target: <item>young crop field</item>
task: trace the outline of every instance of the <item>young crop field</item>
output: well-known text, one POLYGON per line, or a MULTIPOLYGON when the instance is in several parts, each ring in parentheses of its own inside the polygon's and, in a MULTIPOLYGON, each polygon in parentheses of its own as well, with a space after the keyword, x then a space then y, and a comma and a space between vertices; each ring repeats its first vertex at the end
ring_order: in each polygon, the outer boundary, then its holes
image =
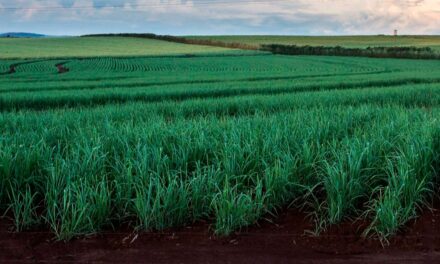
MULTIPOLYGON (((27 59, 33 52, 18 45, 0 59, 0 213, 12 219, 16 231, 42 229, 51 231, 57 239, 68 240, 74 237, 128 226, 135 230, 158 231, 208 220, 215 235, 224 236, 275 217, 287 207, 297 208, 309 214, 316 234, 340 223, 361 220, 368 223, 362 231, 365 236, 387 239, 430 207, 438 186, 440 163, 440 60, 385 59, 317 56, 288 56, 249 51, 237 51, 170 43, 172 51, 160 43, 160 49, 128 49, 127 53, 106 49, 97 57, 94 50, 74 51, 56 50, 49 56, 49 50, 34 54, 37 58, 27 59)), ((159 41, 129 39, 147 45, 158 45, 159 41)), ((8 42, 2 39, 0 46, 8 42)))
POLYGON ((340 46, 348 48, 386 47, 400 47, 405 46, 426 47, 430 47, 440 53, 440 36, 369 36, 277 36, 263 35, 259 36, 255 36, 188 36, 188 38, 197 40, 199 39, 206 40, 220 41, 228 43, 241 43, 251 45, 273 44, 294 45, 303 46, 307 45, 316 46, 340 46))
POLYGON ((231 51, 230 49, 215 47, 188 45, 157 40, 149 39, 110 37, 105 38, 91 37, 62 37, 58 38, 32 38, 26 39, 4 38, 0 38, 0 58, 42 58, 79 57, 112 56, 123 56, 178 55, 208 53, 227 53, 231 51))

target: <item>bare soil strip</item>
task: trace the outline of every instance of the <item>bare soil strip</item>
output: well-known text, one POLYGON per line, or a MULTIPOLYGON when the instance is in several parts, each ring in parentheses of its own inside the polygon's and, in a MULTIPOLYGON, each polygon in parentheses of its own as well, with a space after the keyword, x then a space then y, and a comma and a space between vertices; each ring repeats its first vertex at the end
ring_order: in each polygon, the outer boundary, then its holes
POLYGON ((64 73, 69 72, 69 69, 63 65, 67 63, 68 62, 61 62, 63 63, 59 63, 55 65, 57 68, 59 74, 63 74, 64 73))
POLYGON ((363 223, 346 223, 333 227, 319 236, 313 236, 304 231, 313 229, 313 224, 306 219, 305 215, 294 210, 288 210, 278 217, 274 223, 263 223, 259 226, 249 228, 227 238, 218 238, 213 236, 208 223, 197 223, 192 226, 158 233, 134 233, 128 229, 117 232, 107 232, 66 242, 53 242, 53 235, 45 231, 33 231, 18 233, 10 232, 11 223, 6 220, 0 221, 0 263, 18 262, 22 263, 37 262, 62 263, 71 262, 148 263, 345 263, 432 263, 440 261, 440 212, 436 211, 424 213, 418 220, 409 224, 406 229, 392 239, 387 246, 383 247, 380 241, 361 237, 363 223))
POLYGON ((8 74, 12 74, 16 72, 15 68, 16 66, 15 65, 11 65, 10 68, 9 72, 8 73, 8 74))

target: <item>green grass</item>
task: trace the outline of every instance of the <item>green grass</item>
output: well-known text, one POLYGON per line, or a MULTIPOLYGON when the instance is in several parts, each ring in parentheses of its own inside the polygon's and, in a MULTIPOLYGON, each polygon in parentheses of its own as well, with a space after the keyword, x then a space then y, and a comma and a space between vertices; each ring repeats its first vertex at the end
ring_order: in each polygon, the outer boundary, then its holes
POLYGON ((3 38, 0 39, 0 58, 43 58, 66 57, 83 57, 106 56, 153 56, 216 53, 226 53, 232 51, 225 48, 181 44, 157 40, 133 38, 108 37, 104 38, 94 37, 70 37, 68 38, 13 39, 3 38))
POLYGON ((105 57, 49 59, 4 59, 0 61, 0 69, 6 72, 11 64, 17 64, 15 73, 0 76, 0 212, 13 219, 17 231, 39 228, 50 229, 59 240, 129 225, 134 229, 151 231, 188 225, 200 220, 211 221, 215 235, 227 235, 257 223, 269 215, 275 217, 279 210, 289 205, 299 207, 313 215, 317 233, 341 222, 362 219, 370 223, 364 234, 387 239, 428 207, 438 181, 440 150, 440 62, 435 60, 382 59, 314 56, 287 56, 235 52, 231 53, 205 53, 194 56, 138 57, 105 57), (55 66, 62 62, 70 71, 59 75, 55 66))
POLYGON ((271 44, 296 45, 301 46, 309 45, 314 46, 341 46, 351 48, 382 47, 401 46, 431 47, 437 51, 440 51, 440 36, 398 36, 397 38, 393 36, 269 36, 271 35, 266 36, 188 36, 188 38, 195 39, 206 39, 226 42, 241 43, 252 45, 271 44))

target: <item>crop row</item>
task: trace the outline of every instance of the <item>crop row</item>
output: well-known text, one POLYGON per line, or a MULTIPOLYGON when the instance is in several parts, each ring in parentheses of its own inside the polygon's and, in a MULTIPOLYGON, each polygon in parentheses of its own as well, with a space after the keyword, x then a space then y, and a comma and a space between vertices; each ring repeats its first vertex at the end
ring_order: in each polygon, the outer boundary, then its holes
POLYGON ((66 239, 76 235, 91 233, 120 223, 133 221, 138 229, 155 230, 184 225, 200 219, 212 219, 217 234, 226 234, 256 222, 265 214, 295 201, 311 204, 309 210, 315 213, 318 229, 337 223, 348 217, 363 217, 372 222, 367 232, 387 237, 417 214, 417 209, 430 197, 438 168, 440 125, 438 118, 439 108, 433 108, 428 112, 414 108, 410 109, 397 106, 374 106, 369 104, 353 108, 342 106, 316 107, 268 115, 262 114, 223 119, 212 116, 189 119, 176 118, 170 123, 164 116, 143 112, 141 107, 124 110, 117 107, 109 108, 100 116, 93 112, 69 112, 6 114, 2 117, 3 130, 0 155, 1 206, 13 215, 18 230, 40 225, 48 226, 59 238, 66 239))
POLYGON ((16 89, 23 88, 36 89, 36 87, 57 86, 67 86, 73 84, 86 87, 98 84, 112 86, 120 84, 139 83, 152 83, 192 82, 238 80, 273 80, 290 78, 295 79, 311 77, 334 76, 341 76, 376 73, 406 73, 410 74, 419 73, 437 75, 439 66, 438 61, 383 60, 359 58, 317 57, 285 56, 268 56, 209 57, 181 58, 109 58, 58 60, 34 61, 1 61, 2 66, 15 65, 16 73, 4 76, 0 80, 0 89, 16 89), (56 74, 57 70, 55 65, 64 62, 69 71, 65 74, 56 74), (118 65, 113 67, 107 66, 108 63, 118 65), (133 69, 143 69, 138 71, 133 69))
POLYGON ((438 61, 385 60, 320 57, 254 56, 241 57, 163 58, 134 58, 130 59, 116 58, 90 59, 63 61, 55 60, 35 62, 26 61, 16 67, 16 73, 2 76, 0 80, 0 111, 24 109, 36 109, 40 110, 63 107, 88 106, 136 101, 155 102, 166 100, 185 100, 197 98, 227 97, 245 95, 294 93, 312 91, 378 87, 391 87, 408 84, 425 84, 438 83, 438 61), (93 64, 94 60, 103 62, 116 61, 121 64, 148 65, 154 67, 173 66, 173 70, 169 69, 153 74, 151 72, 127 73, 120 69, 110 72, 93 64), (64 61, 69 72, 58 75, 55 65, 64 61), (74 65, 89 65, 90 71, 74 65))
POLYGON ((211 221, 215 234, 226 235, 252 224, 288 205, 300 207, 313 215, 317 232, 348 219, 359 218, 369 223, 363 234, 388 238, 428 205, 438 184, 440 165, 440 98, 438 61, 383 60, 360 58, 265 56, 249 56, 245 57, 130 58, 71 59, 65 64, 71 71, 57 75, 55 65, 62 60, 47 60, 19 65, 17 73, 0 76, 0 213, 13 218, 16 230, 40 227, 50 229, 60 240, 126 225, 142 230, 162 230, 167 228, 188 225, 200 220, 211 221))
MULTIPOLYGON (((263 56, 259 56, 215 57, 191 57, 187 58, 181 57, 159 58, 102 58, 80 59, 70 59, 66 65, 74 71, 78 73, 84 73, 88 74, 93 73, 122 72, 126 73, 135 72, 211 72, 215 73, 232 71, 247 72, 276 72, 289 70, 290 72, 325 71, 344 70, 350 72, 353 70, 362 72, 365 67, 358 65, 347 64, 341 63, 332 68, 325 67, 327 66, 319 61, 315 62, 304 59, 297 58, 290 60, 286 57, 271 57, 271 59, 267 60, 268 55, 263 56), (296 68, 301 64, 302 68, 296 68)), ((55 64, 62 60, 48 60, 44 61, 30 61, 22 67, 17 67, 21 72, 36 73, 45 71, 49 63, 49 68, 53 68, 55 64)))
MULTIPOLYGON (((126 120, 125 113, 130 111, 128 115, 133 122, 144 122, 144 115, 159 115, 167 119, 182 118, 190 118, 213 116, 219 117, 244 116, 259 114, 270 115, 278 112, 295 111, 299 109, 324 108, 333 106, 348 107, 359 107, 363 105, 386 106, 397 106, 410 109, 416 108, 429 109, 440 106, 440 91, 437 85, 408 85, 392 87, 385 89, 381 87, 377 88, 321 91, 317 92, 306 92, 297 94, 253 95, 219 98, 210 98, 190 99, 182 102, 170 101, 164 101, 151 103, 145 102, 132 102, 124 104, 107 104, 102 106, 88 107, 82 107, 71 109, 53 109, 48 113, 58 113, 62 115, 66 112, 74 112, 77 120, 88 121, 80 117, 83 115, 87 117, 91 115, 104 119, 109 112, 113 117, 118 116, 122 120, 126 120)), ((40 116, 48 111, 38 112, 23 109, 18 112, 3 113, 2 126, 12 128, 18 125, 14 122, 7 120, 14 120, 16 116, 40 116)))
MULTIPOLYGON (((184 72, 206 74, 211 73, 216 74, 224 72, 229 73, 237 72, 242 74, 271 73, 278 73, 302 75, 309 73, 338 73, 342 72, 351 73, 356 73, 387 70, 414 70, 421 71, 424 69, 433 69, 439 65, 437 61, 428 62, 424 61, 398 60, 379 60, 363 58, 314 57, 294 56, 271 56, 267 55, 253 56, 230 57, 226 56, 210 57, 201 57, 137 58, 101 58, 79 59, 69 59, 65 66, 71 69, 70 78, 76 77, 81 78, 84 76, 91 77, 94 75, 100 75, 108 76, 108 73, 139 73, 139 76, 144 76, 152 72, 159 74, 174 72, 180 73, 184 72)), ((26 63, 17 67, 17 71, 30 74, 48 72, 55 70, 55 65, 64 60, 44 60, 42 61, 25 61, 26 63)), ((7 64, 8 60, 4 60, 1 64, 7 64)), ((20 77, 13 80, 19 81, 20 77)), ((23 73, 21 77, 27 77, 23 73)), ((69 79, 67 75, 63 79, 69 79)), ((10 64, 15 63, 12 60, 10 64)))
POLYGON ((433 84, 434 87, 438 87, 439 80, 435 79, 398 79, 398 80, 359 82, 337 83, 331 82, 316 84, 303 85, 278 86, 272 85, 272 87, 266 84, 237 87, 233 84, 210 87, 210 89, 204 89, 205 87, 201 85, 194 86, 180 85, 168 90, 161 86, 144 88, 142 87, 126 89, 117 88, 97 89, 81 93, 74 91, 68 91, 24 93, 4 93, 0 98, 0 111, 6 111, 28 109, 43 110, 47 109, 69 107, 92 106, 139 101, 148 102, 158 102, 166 100, 180 101, 201 98, 209 98, 230 97, 246 95, 270 95, 328 90, 344 90, 357 88, 359 87, 364 89, 378 87, 386 88, 408 84, 433 84))
POLYGON ((17 81, 2 85, 0 83, 0 93, 13 93, 34 92, 43 93, 49 91, 57 92, 61 91, 90 90, 117 89, 121 92, 129 92, 131 88, 152 90, 159 88, 167 90, 178 90, 179 87, 192 90, 197 88, 201 88, 205 90, 220 89, 236 89, 264 88, 264 86, 273 88, 280 87, 284 88, 293 87, 302 87, 303 91, 307 87, 315 87, 321 84, 323 89, 328 85, 335 85, 340 84, 343 86, 350 83, 354 83, 360 86, 364 83, 371 86, 371 82, 377 85, 392 83, 403 83, 415 82, 419 83, 426 82, 433 82, 438 79, 436 74, 428 71, 424 72, 406 71, 378 71, 374 72, 352 73, 343 72, 339 73, 319 73, 299 75, 293 74, 280 75, 275 73, 271 74, 257 74, 253 78, 246 74, 237 74, 228 78, 222 78, 215 74, 211 75, 205 74, 203 76, 195 77, 191 75, 184 75, 172 77, 154 76, 149 77, 135 76, 130 76, 107 78, 101 75, 101 78, 90 80, 54 80, 50 82, 26 80, 21 82, 17 81))

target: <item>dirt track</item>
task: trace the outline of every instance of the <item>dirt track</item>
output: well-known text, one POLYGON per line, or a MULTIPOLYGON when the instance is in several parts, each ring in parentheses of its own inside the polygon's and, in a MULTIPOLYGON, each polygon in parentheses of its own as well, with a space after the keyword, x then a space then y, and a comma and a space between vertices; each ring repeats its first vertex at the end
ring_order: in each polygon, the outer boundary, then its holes
POLYGON ((6 73, 8 74, 12 74, 16 72, 16 68, 15 70, 16 65, 11 65, 10 68, 9 72, 6 73))
POLYGON ((153 233, 109 232, 72 241, 68 243, 52 241, 53 236, 46 232, 28 232, 16 234, 9 232, 10 223, 5 220, 1 221, 0 230, 0 263, 25 262, 50 262, 54 263, 77 262, 148 263, 345 263, 440 263, 440 212, 426 213, 416 222, 409 225, 406 231, 396 236, 385 249, 378 240, 362 240, 358 224, 343 224, 317 237, 304 234, 304 230, 312 228, 311 224, 304 219, 304 215, 291 210, 280 216, 275 224, 264 223, 259 227, 252 227, 226 239, 213 237, 208 224, 200 223, 191 227, 160 233, 153 233))
POLYGON ((59 74, 63 74, 64 73, 69 72, 69 69, 63 65, 68 62, 61 62, 63 63, 59 63, 55 65, 57 69, 59 74))

